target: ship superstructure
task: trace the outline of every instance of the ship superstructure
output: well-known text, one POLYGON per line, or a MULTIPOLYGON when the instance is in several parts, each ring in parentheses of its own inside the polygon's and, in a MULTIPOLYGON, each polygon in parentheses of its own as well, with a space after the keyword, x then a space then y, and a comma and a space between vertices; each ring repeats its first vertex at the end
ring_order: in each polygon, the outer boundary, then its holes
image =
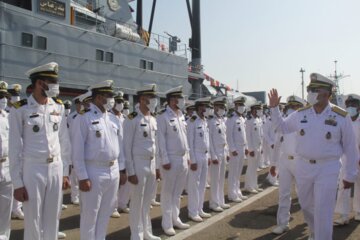
POLYGON ((128 99, 133 102, 136 89, 147 83, 156 83, 161 93, 175 86, 183 85, 186 92, 191 93, 191 85, 188 81, 188 68, 187 49, 185 45, 180 45, 175 49, 169 49, 169 38, 151 33, 151 39, 148 32, 139 27, 133 18, 128 0, 0 0, 0 55, 1 59, 0 72, 0 80, 6 80, 9 84, 19 83, 25 87, 29 85, 29 80, 25 77, 24 72, 32 67, 53 61, 57 62, 60 66, 61 92, 64 97, 71 97, 85 91, 93 83, 107 79, 113 79, 116 87, 124 91, 128 99))

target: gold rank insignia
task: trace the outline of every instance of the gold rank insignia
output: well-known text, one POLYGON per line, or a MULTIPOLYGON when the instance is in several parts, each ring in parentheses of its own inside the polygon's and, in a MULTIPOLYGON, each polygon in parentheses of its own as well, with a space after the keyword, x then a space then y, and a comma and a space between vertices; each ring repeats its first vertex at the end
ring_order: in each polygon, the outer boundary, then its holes
POLYGON ((326 137, 326 139, 329 139, 327 140, 331 139, 331 133, 329 132, 327 132, 326 137))
POLYGON ((305 133, 304 129, 301 129, 300 131, 300 135, 303 136, 305 135, 305 133))
POLYGON ((27 105, 27 99, 22 99, 24 100, 21 100, 17 102, 13 103, 13 106, 17 109, 25 105, 27 105))
POLYGON ((345 117, 347 114, 346 110, 343 109, 337 106, 333 106, 331 109, 332 111, 343 117, 345 117))
POLYGON ((197 117, 196 116, 192 116, 190 120, 192 122, 194 122, 195 121, 197 117))
POLYGON ((137 115, 137 112, 133 112, 128 115, 128 119, 130 120, 134 119, 137 115))
POLYGON ((49 114, 55 116, 60 116, 60 113, 55 111, 54 109, 54 111, 49 114))

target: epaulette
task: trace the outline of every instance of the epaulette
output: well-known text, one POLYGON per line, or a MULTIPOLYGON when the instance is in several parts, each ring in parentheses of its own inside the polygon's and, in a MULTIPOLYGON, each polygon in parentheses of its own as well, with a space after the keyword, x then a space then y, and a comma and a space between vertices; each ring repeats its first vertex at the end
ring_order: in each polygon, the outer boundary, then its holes
POLYGON ((13 103, 13 106, 17 109, 25 105, 27 105, 27 99, 23 99, 17 102, 13 103))
POLYGON ((229 118, 231 118, 235 115, 234 112, 230 112, 232 113, 228 113, 227 116, 229 118))
POLYGON ((76 118, 78 114, 74 114, 72 118, 73 119, 75 119, 76 118))
POLYGON ((58 104, 63 105, 63 103, 61 99, 55 97, 51 98, 58 104))
POLYGON ((150 114, 152 115, 150 116, 156 117, 157 115, 157 113, 155 112, 150 114))
POLYGON ((301 108, 297 110, 299 112, 309 109, 313 106, 312 105, 308 105, 306 106, 301 108))
POLYGON ((209 121, 210 120, 214 118, 214 117, 215 116, 211 115, 207 117, 209 121))
POLYGON ((128 119, 132 120, 133 119, 137 116, 137 112, 133 112, 128 115, 128 119))
POLYGON ((252 116, 250 115, 248 115, 246 116, 247 120, 251 120, 252 118, 252 116))
POLYGON ((163 109, 159 111, 158 114, 159 115, 160 115, 166 112, 166 109, 163 109))
POLYGON ((343 117, 345 117, 347 115, 347 111, 337 106, 333 106, 331 109, 332 111, 343 117))
POLYGON ((194 122, 196 120, 197 116, 196 117, 195 115, 191 117, 190 120, 192 122, 194 122))

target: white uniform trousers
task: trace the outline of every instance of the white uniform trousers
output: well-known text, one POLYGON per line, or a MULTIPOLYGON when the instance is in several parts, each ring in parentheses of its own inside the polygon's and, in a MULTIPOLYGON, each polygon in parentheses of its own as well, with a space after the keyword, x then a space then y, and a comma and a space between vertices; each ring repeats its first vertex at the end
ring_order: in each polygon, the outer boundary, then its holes
POLYGON ((247 170, 245 176, 245 189, 257 189, 258 187, 258 181, 257 170, 260 158, 261 158, 261 154, 260 150, 254 150, 255 155, 252 157, 249 155, 248 154, 247 161, 247 170))
POLYGON ((71 188, 71 199, 72 203, 76 198, 79 198, 79 183, 75 172, 73 168, 72 169, 70 174, 71 188))
POLYGON ((20 202, 15 199, 13 199, 12 212, 19 212, 17 211, 21 210, 22 206, 22 202, 20 202))
POLYGON ((157 196, 157 192, 158 186, 159 184, 157 183, 159 183, 157 179, 156 178, 155 183, 152 194, 152 200, 156 201, 157 199, 156 200, 157 196))
POLYGON ((10 234, 11 228, 10 222, 11 224, 11 214, 13 195, 13 187, 11 182, 9 181, 4 181, 0 182, 0 240, 6 240, 10 239, 10 234))
POLYGON ((340 167, 340 160, 331 160, 327 162, 322 162, 313 164, 301 159, 297 159, 295 165, 295 177, 299 200, 304 216, 304 218, 309 227, 310 232, 314 234, 316 240, 328 240, 332 239, 333 227, 333 215, 335 206, 336 198, 337 183, 340 167))
POLYGON ((206 181, 208 170, 208 163, 207 154, 203 153, 195 153, 197 161, 197 170, 195 171, 189 169, 188 176, 188 212, 189 216, 194 217, 199 215, 203 208, 205 190, 206 186, 206 181))
POLYGON ((29 200, 23 203, 24 217, 24 239, 29 240, 57 240, 59 221, 59 216, 61 208, 62 198, 63 165, 60 159, 59 159, 51 163, 46 163, 45 159, 43 164, 38 161, 40 160, 25 160, 23 168, 23 181, 28 194, 29 200))
POLYGON ((179 217, 180 209, 180 197, 185 185, 188 168, 187 160, 185 156, 171 156, 170 154, 169 158, 171 165, 170 170, 166 170, 161 167, 162 178, 161 199, 162 221, 162 225, 163 229, 167 229, 172 228, 175 222, 181 222, 179 217))
POLYGON ((226 158, 225 154, 221 156, 219 154, 218 159, 219 164, 215 164, 211 163, 210 168, 211 181, 210 186, 210 194, 211 194, 209 203, 211 208, 221 207, 221 206, 225 204, 224 193, 225 172, 226 162, 226 158))
POLYGON ((118 192, 118 201, 117 205, 118 209, 124 209, 128 207, 128 205, 130 198, 130 193, 131 185, 127 180, 126 183, 124 185, 120 185, 118 192))
POLYGON ((80 240, 105 240, 109 219, 116 206, 116 196, 119 185, 119 173, 118 164, 116 163, 110 167, 91 165, 86 166, 88 176, 91 182, 91 189, 87 192, 80 191, 80 240))
POLYGON ((271 158, 273 154, 272 155, 273 150, 270 145, 266 144, 262 145, 264 146, 263 153, 263 165, 265 166, 269 166, 270 164, 270 158, 271 158))
MULTIPOLYGON (((335 212, 340 214, 343 215, 349 216, 349 215, 351 211, 351 189, 344 189, 343 186, 343 171, 341 168, 339 179, 337 196, 337 200, 335 210, 335 212)), ((354 190, 353 205, 353 209, 356 213, 360 213, 360 176, 358 175, 354 183, 354 190)))
POLYGON ((245 150, 243 149, 237 149, 238 155, 236 156, 230 156, 230 158, 228 168, 228 198, 233 200, 242 197, 242 194, 240 188, 240 178, 242 173, 244 162, 244 158, 243 154, 245 150))
POLYGON ((283 226, 289 224, 290 218, 291 196, 291 189, 293 182, 295 179, 295 163, 294 159, 289 159, 287 154, 281 154, 279 161, 278 168, 279 168, 278 172, 279 178, 279 200, 277 214, 277 224, 283 226))
POLYGON ((152 195, 156 180, 155 169, 155 160, 150 161, 149 159, 138 159, 134 158, 135 172, 138 179, 138 184, 136 185, 131 184, 130 212, 129 217, 131 233, 131 240, 142 240, 148 234, 152 234, 152 228, 150 214, 150 208, 151 202, 153 195, 152 195))

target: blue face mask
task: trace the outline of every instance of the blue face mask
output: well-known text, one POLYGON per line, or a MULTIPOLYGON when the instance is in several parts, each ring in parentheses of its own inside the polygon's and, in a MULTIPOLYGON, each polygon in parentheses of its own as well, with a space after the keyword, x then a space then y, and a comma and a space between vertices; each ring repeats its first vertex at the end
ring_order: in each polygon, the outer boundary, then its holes
POLYGON ((356 107, 349 107, 345 109, 347 110, 347 111, 351 117, 353 117, 357 115, 358 113, 358 111, 356 107))

